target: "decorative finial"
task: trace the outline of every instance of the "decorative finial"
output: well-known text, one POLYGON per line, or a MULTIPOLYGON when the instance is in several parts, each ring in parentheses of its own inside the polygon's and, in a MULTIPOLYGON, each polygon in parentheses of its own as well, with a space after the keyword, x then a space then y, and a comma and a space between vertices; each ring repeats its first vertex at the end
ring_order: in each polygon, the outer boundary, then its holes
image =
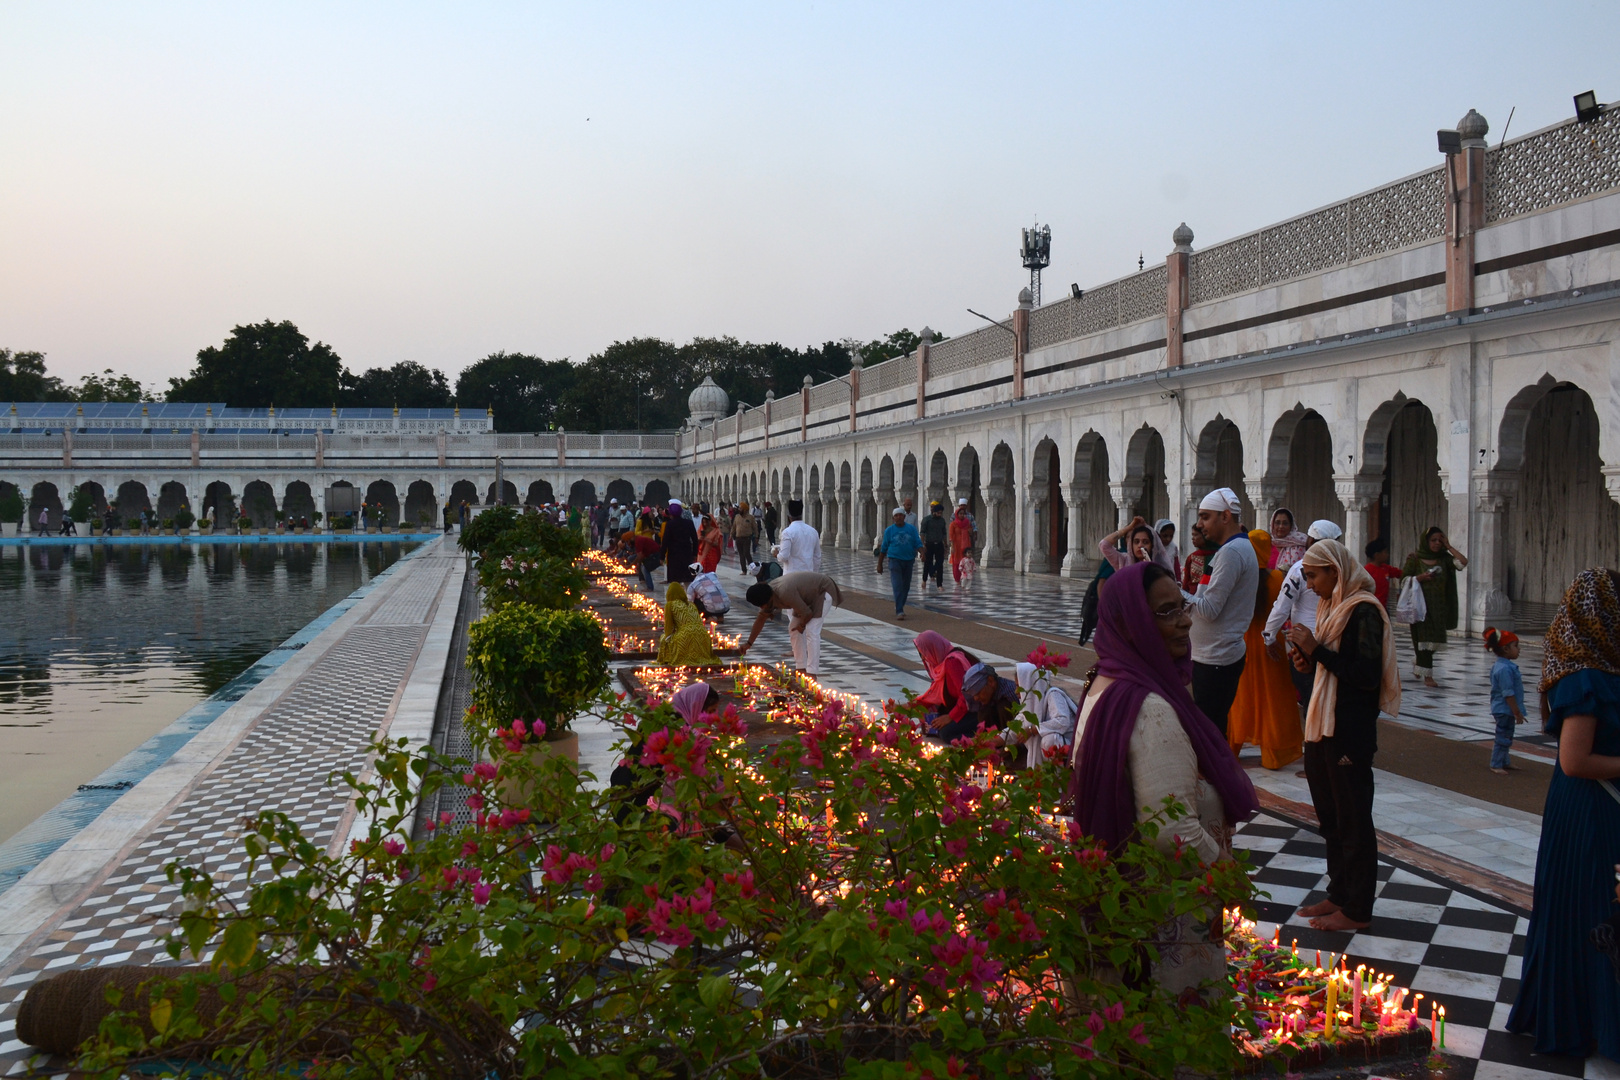
POLYGON ((396 400, 393 407, 393 416, 397 419, 399 415, 399 407, 396 400))
POLYGON ((493 409, 492 403, 486 407, 486 415, 491 418, 493 418, 493 409))
POLYGON ((1145 262, 1144 253, 1139 252, 1138 266, 1139 272, 1145 268, 1145 262))
POLYGON ((1027 310, 1033 306, 1033 295, 1031 291, 1028 287, 1023 287, 1018 294, 1018 308, 1027 310))
MULTIPOLYGON (((809 388, 813 386, 813 380, 811 375, 807 374, 803 378, 803 385, 805 388, 809 388)), ((15 414, 15 406, 13 406, 13 411, 15 414)))
POLYGON ((920 332, 918 336, 921 342, 931 345, 937 338, 936 333, 929 327, 925 325, 920 332))
POLYGON ((1182 222, 1174 231, 1172 237, 1175 252, 1182 253, 1191 253, 1192 245, 1194 238, 1194 233, 1186 223, 1182 222))
POLYGON ((1489 125, 1486 119, 1474 109, 1470 109, 1458 123, 1456 130, 1461 137, 1465 145, 1484 146, 1484 136, 1489 132, 1489 125))

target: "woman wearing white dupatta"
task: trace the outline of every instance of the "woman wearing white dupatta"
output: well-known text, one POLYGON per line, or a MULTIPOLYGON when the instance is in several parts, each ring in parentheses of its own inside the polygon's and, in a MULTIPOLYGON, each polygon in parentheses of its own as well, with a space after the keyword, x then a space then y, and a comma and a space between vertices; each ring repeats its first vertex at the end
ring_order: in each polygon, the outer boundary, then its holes
POLYGON ((1370 923, 1377 880, 1377 840, 1372 818, 1373 786, 1372 761, 1377 749, 1377 724, 1380 711, 1393 715, 1400 710, 1401 691, 1389 616, 1376 597, 1374 580, 1337 540, 1321 540, 1306 551, 1302 561, 1307 584, 1321 599, 1314 633, 1298 623, 1289 631, 1293 662, 1300 671, 1314 671, 1314 686, 1307 712, 1304 757, 1305 770, 1327 852, 1329 882, 1327 899, 1300 910, 1317 929, 1342 930, 1362 929, 1370 923))

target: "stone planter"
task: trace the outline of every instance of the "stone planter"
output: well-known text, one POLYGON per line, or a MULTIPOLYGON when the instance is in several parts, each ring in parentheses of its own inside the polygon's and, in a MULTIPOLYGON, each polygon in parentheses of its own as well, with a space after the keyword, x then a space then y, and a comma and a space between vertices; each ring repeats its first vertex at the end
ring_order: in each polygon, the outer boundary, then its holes
POLYGON ((9 537, 18 537, 19 527, 19 522, 5 522, 0 524, 0 536, 9 537))
MULTIPOLYGON (((522 754, 537 770, 549 759, 555 757, 561 758, 568 762, 571 769, 577 771, 579 755, 579 740, 577 732, 570 730, 559 739, 526 743, 522 754)), ((544 820, 547 816, 547 808, 536 804, 536 795, 531 784, 520 780, 503 778, 498 776, 495 783, 497 792, 504 804, 514 807, 526 807, 533 810, 544 820)))

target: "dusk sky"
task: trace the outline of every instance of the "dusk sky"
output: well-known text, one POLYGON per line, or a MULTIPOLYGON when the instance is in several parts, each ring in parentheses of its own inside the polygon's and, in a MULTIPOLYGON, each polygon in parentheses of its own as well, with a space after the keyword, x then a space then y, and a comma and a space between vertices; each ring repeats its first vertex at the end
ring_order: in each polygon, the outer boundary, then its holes
POLYGON ((1005 314, 1026 279, 1017 258, 1018 230, 1037 217, 1054 231, 1047 300, 1162 260, 1184 219, 1204 246, 1439 163, 1433 134, 1476 107, 1489 119, 1493 147, 1515 106, 1509 137, 1570 117, 1574 92, 1620 99, 1620 4, 1570 3, 1177 5, 722 4, 70 4, 8 0, 0 15, 0 347, 44 350, 51 372, 69 379, 110 366, 160 388, 238 323, 289 318, 357 371, 409 358, 451 373, 497 348, 579 360, 620 338, 726 335, 798 346, 923 326, 958 335, 978 323, 964 308, 1005 314))

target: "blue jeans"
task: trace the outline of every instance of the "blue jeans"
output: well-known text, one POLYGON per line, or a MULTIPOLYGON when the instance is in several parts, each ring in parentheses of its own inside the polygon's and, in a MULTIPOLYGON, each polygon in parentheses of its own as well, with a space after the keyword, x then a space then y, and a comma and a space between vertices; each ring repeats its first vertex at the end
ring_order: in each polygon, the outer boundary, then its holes
POLYGON ((1513 741, 1516 724, 1511 714, 1492 714, 1495 721, 1495 738, 1490 763, 1490 768, 1507 768, 1509 763, 1509 752, 1513 741))
POLYGON ((907 559, 889 559, 889 571, 897 616, 902 613, 910 591, 915 565, 915 557, 907 559))

